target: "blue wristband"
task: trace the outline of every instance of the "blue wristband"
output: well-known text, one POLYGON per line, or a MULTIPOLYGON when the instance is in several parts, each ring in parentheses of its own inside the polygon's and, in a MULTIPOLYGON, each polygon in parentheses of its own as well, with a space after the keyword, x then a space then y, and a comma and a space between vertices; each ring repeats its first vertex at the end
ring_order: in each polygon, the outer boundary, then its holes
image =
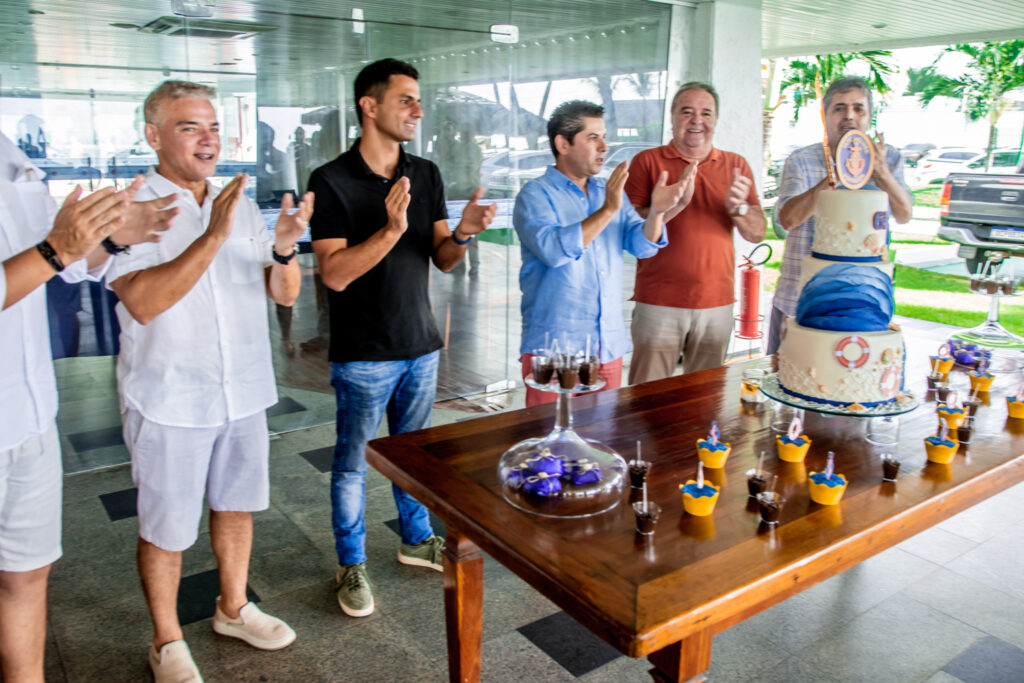
POLYGON ((451 238, 455 244, 462 246, 466 245, 473 241, 475 236, 471 235, 470 237, 465 240, 460 240, 456 237, 456 233, 454 230, 451 234, 451 238))

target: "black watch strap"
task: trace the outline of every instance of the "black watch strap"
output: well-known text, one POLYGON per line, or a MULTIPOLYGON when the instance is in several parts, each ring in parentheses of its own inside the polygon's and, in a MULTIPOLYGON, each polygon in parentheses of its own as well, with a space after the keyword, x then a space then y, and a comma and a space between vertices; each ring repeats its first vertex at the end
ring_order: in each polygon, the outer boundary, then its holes
POLYGON ((296 256, 297 252, 297 248, 293 247, 293 251, 288 256, 283 256, 277 253, 276 250, 272 250, 272 256, 275 261, 281 264, 285 265, 289 264, 292 259, 296 256))
POLYGON ((102 241, 102 245, 109 254, 114 255, 130 252, 130 247, 126 245, 120 246, 116 244, 108 237, 102 241))
POLYGON ((58 273, 65 269, 65 265, 59 256, 56 251, 48 241, 44 240, 36 245, 37 249, 43 257, 54 269, 58 273))

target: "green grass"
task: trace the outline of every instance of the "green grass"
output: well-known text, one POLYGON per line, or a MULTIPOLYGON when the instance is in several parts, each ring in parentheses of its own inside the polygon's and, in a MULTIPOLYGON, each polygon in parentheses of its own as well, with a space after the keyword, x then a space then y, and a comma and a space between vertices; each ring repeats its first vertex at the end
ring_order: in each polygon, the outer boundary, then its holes
POLYGON ((938 208, 942 190, 942 185, 936 185, 918 189, 912 191, 915 206, 938 208))
POLYGON ((894 281, 896 289, 906 289, 944 292, 963 293, 968 291, 968 278, 964 276, 959 276, 941 273, 937 273, 896 264, 895 268, 894 281))
MULTIPOLYGON (((912 304, 905 304, 897 303, 894 311, 897 315, 951 325, 963 328, 972 328, 982 323, 986 318, 986 313, 939 308, 912 304)), ((999 320, 1002 325, 1015 334, 1024 334, 1024 308, 1007 306, 1003 305, 1000 310, 999 320)))

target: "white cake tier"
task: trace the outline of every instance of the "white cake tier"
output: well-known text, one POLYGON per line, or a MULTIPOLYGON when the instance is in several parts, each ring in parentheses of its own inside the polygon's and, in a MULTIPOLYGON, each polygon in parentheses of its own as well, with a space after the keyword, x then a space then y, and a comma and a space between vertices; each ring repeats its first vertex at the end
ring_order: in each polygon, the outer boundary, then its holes
POLYGON ((824 190, 819 195, 812 245, 812 252, 851 260, 888 258, 888 197, 884 192, 875 190, 824 190))
POLYGON ((778 380, 781 387, 788 393, 810 400, 839 405, 858 403, 866 406, 894 400, 902 386, 904 362, 904 344, 901 332, 890 330, 871 332, 828 331, 809 328, 797 324, 793 317, 783 322, 782 339, 778 353, 778 380))
MULTIPOLYGON (((804 257, 801 262, 800 280, 798 286, 801 291, 810 279, 821 270, 831 265, 834 265, 841 262, 816 258, 809 255, 804 257)), ((891 281, 894 274, 894 266, 892 262, 888 261, 880 262, 850 262, 845 264, 867 267, 873 267, 877 268, 887 275, 891 281)))

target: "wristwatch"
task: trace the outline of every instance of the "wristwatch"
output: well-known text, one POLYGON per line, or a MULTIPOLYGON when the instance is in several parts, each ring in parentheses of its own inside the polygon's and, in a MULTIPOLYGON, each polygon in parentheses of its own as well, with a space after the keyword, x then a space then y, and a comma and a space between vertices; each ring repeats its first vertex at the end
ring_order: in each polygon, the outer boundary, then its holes
POLYGON ((749 209, 748 203, 742 201, 735 209, 729 213, 730 216, 737 217, 746 215, 749 209))
POLYGON ((115 255, 125 253, 130 253, 130 247, 126 245, 122 246, 116 244, 108 237, 102 241, 102 245, 109 255, 115 255))
POLYGON ((296 257, 297 251, 297 247, 293 246, 293 250, 289 255, 285 256, 281 255, 277 253, 276 249, 272 249, 272 256, 275 261, 283 265, 288 265, 291 260, 296 257))

